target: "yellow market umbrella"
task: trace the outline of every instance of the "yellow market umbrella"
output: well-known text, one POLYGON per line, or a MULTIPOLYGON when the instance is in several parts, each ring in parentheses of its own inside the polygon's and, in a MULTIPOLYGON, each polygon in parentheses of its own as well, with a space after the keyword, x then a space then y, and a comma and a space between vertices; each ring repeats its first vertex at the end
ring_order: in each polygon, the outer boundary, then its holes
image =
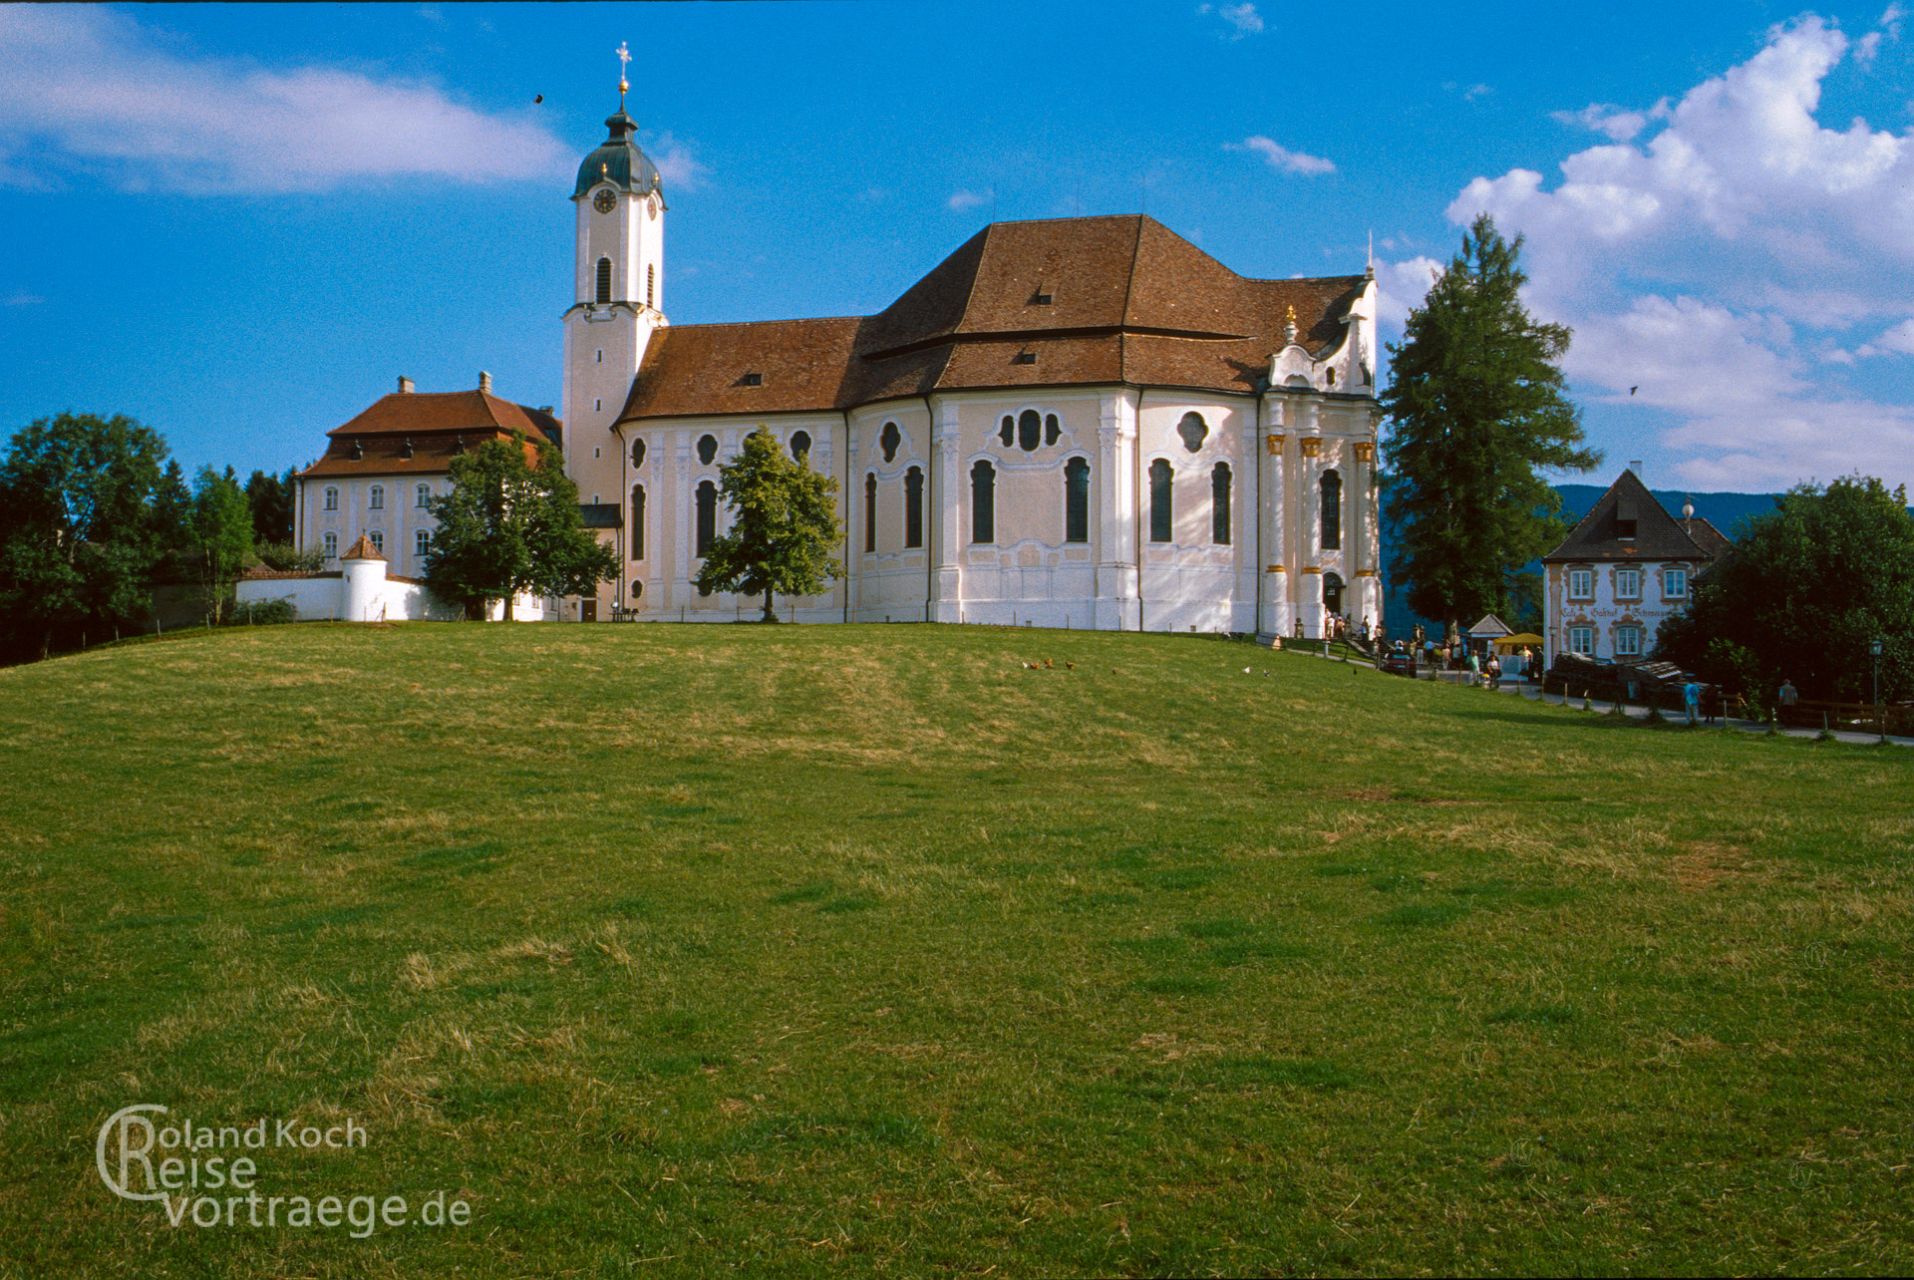
POLYGON ((1536 647, 1544 644, 1543 637, 1532 633, 1521 633, 1494 641, 1494 647, 1498 652, 1511 653, 1525 646, 1536 647))

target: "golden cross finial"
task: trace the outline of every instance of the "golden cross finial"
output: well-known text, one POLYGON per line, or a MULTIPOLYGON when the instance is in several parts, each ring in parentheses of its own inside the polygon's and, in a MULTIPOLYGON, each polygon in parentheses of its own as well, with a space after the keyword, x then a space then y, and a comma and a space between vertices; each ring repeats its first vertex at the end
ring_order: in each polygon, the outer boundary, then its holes
POLYGON ((622 41, 615 53, 621 63, 619 89, 621 101, 620 105, 622 110, 624 105, 624 97, 629 88, 627 72, 631 58, 626 41, 622 41))

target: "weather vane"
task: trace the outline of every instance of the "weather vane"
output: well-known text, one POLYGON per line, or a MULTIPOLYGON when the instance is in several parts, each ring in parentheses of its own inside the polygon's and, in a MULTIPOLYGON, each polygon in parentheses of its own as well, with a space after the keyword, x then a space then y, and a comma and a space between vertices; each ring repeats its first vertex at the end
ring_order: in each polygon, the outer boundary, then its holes
POLYGON ((624 103, 624 97, 629 88, 627 71, 631 58, 626 41, 621 43, 615 52, 621 64, 619 87, 622 110, 624 103))

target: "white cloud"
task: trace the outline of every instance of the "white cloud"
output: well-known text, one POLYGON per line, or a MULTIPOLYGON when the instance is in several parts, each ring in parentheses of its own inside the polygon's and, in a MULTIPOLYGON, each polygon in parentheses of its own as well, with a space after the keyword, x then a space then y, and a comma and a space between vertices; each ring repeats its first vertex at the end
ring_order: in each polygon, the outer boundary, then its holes
POLYGON ((1855 354, 1866 357, 1889 355, 1914 355, 1914 318, 1910 318, 1891 328, 1869 343, 1862 345, 1855 354))
POLYGON ((1592 104, 1574 112, 1558 111, 1551 113, 1551 117, 1559 122, 1602 133, 1615 142, 1628 142, 1640 134, 1651 122, 1666 119, 1670 113, 1668 100, 1664 98, 1649 109, 1639 111, 1629 110, 1609 104, 1592 104))
POLYGON ((1402 261, 1377 263, 1376 273, 1378 286, 1378 319, 1393 330, 1400 331, 1410 310, 1421 305, 1428 291, 1445 269, 1445 264, 1427 256, 1418 256, 1402 261))
POLYGON ((676 139, 668 132, 662 132, 644 146, 645 152, 652 160, 667 187, 683 192, 697 190, 704 186, 710 175, 709 168, 696 159, 690 148, 676 139))
POLYGON ((1228 144, 1226 149, 1252 152, 1262 157, 1270 167, 1282 172, 1310 176, 1334 173, 1337 167, 1330 160, 1285 148, 1267 136, 1255 135, 1247 138, 1240 144, 1228 144))
MULTIPOLYGON (((1556 117, 1600 132, 1609 140, 1567 156, 1553 188, 1536 170, 1521 168, 1469 182, 1446 212, 1457 226, 1489 211, 1505 234, 1524 234, 1531 309, 1576 330, 1565 366, 1578 388, 1607 394, 1617 405, 1660 411, 1678 477, 1691 484, 1770 485, 1857 469, 1914 481, 1914 404, 1875 400, 1843 379, 1864 374, 1839 339, 1854 327, 1905 317, 1914 288, 1914 130, 1897 135, 1857 119, 1840 129, 1818 121, 1822 81, 1857 46, 1832 25, 1811 15, 1772 30, 1756 55, 1678 96, 1637 111, 1601 103, 1556 117)), ((1898 325, 1856 354, 1893 351, 1903 335, 1898 325)))
POLYGON ((947 208, 952 211, 962 211, 977 207, 987 202, 991 198, 988 192, 981 193, 965 189, 953 193, 946 202, 947 208))
POLYGON ((42 304, 47 300, 42 296, 21 291, 17 291, 0 300, 0 304, 9 307, 22 307, 42 304))
POLYGON ((574 160, 572 150, 543 127, 517 114, 493 114, 462 104, 433 84, 322 65, 262 66, 252 62, 181 54, 180 43, 114 10, 0 5, 0 59, 9 69, 0 80, 0 182, 45 188, 77 176, 97 175, 123 189, 216 194, 320 191, 367 180, 419 177, 470 183, 562 179, 574 160))
POLYGON ((1262 34, 1265 30, 1266 24, 1254 3, 1243 3, 1214 5, 1206 3, 1199 6, 1197 12, 1201 15, 1216 14, 1231 30, 1230 39, 1239 40, 1248 36, 1262 34))
POLYGON ((1907 14, 1906 8, 1897 2, 1889 4, 1880 17, 1877 25, 1886 35, 1889 42, 1898 42, 1902 33, 1902 24, 1907 14))

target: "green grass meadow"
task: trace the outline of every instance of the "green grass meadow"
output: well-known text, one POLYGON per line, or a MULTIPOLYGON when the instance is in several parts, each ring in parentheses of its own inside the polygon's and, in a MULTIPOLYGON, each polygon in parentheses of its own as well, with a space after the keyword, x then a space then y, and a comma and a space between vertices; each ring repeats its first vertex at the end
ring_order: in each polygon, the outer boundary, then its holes
POLYGON ((919 627, 302 626, 219 632, 110 648, 0 674, 0 1276, 616 1276, 762 1274, 1895 1273, 1914 1270, 1914 752, 1640 725, 1208 638, 919 627), (209 1126, 267 1118, 364 1125, 364 1149, 258 1153, 262 1194, 458 1194, 473 1222, 435 1229, 171 1228, 160 1206, 116 1200, 95 1172, 95 1135, 108 1114, 143 1101, 209 1126))

